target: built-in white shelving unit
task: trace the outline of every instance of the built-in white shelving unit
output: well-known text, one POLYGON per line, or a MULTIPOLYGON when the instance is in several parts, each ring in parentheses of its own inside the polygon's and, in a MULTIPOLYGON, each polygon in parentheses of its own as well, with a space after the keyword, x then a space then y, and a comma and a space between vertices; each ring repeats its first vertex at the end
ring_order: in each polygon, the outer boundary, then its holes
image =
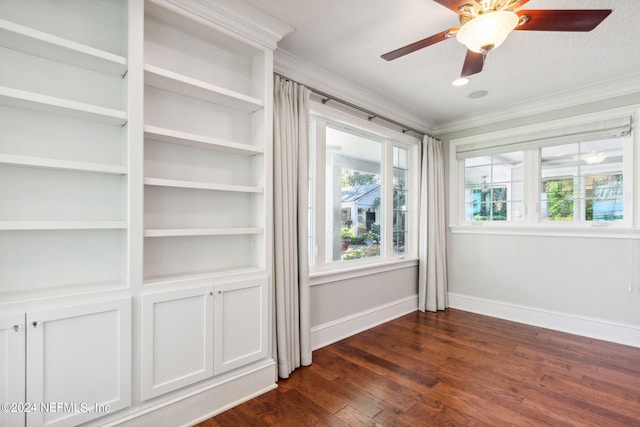
POLYGON ((108 2, 67 2, 63 5, 41 0, 30 0, 5 6, 0 13, 0 61, 3 65, 0 75, 0 235, 0 252, 10 254, 0 259, 0 298, 21 298, 21 294, 33 296, 39 290, 50 296, 52 288, 85 287, 87 291, 106 283, 116 287, 125 287, 127 217, 126 212, 127 179, 126 136, 123 128, 128 121, 126 99, 127 48, 127 0, 108 2))
POLYGON ((254 268, 265 271, 265 215, 268 199, 265 195, 265 142, 270 135, 265 134, 265 100, 269 100, 266 90, 271 68, 266 50, 229 35, 222 29, 199 20, 190 20, 177 9, 147 2, 145 12, 145 62, 144 66, 145 96, 145 283, 154 284, 157 277, 177 279, 209 273, 212 277, 224 273, 234 274, 240 268, 254 268))
POLYGON ((185 425, 273 387, 277 376, 271 349, 271 216, 272 206, 271 163, 273 54, 277 41, 291 28, 250 5, 237 0, 15 0, 0 6, 0 336, 0 371, 10 372, 0 393, 3 401, 76 404, 88 402, 109 406, 110 410, 0 415, 0 424, 15 427, 50 425, 185 425))
MULTIPOLYGON (((22 0, 4 3, 0 9, 0 197, 0 319, 12 313, 8 340, 0 340, 0 354, 15 354, 19 359, 5 365, 6 358, 0 357, 0 370, 14 372, 3 387, 19 393, 23 397, 10 397, 15 402, 29 401, 38 404, 54 401, 67 402, 89 399, 118 411, 131 406, 132 307, 130 295, 115 295, 127 288, 128 196, 128 59, 127 42, 129 19, 127 0, 74 0, 59 2, 44 0, 22 0), (96 365, 102 368, 98 376, 88 374, 96 365)), ((23 411, 8 418, 0 416, 0 424, 9 426, 76 425, 104 416, 95 411, 58 414, 23 411)))

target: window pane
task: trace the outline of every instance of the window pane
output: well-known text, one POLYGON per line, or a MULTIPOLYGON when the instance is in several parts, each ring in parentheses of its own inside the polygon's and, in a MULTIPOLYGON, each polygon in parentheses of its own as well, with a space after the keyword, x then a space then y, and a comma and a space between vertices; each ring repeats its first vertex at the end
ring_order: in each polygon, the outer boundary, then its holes
POLYGON ((406 252, 406 245, 407 233, 401 233, 395 232, 397 233, 393 233, 393 243, 394 253, 401 254, 406 252))
POLYGON ((394 147, 393 155, 394 157, 393 161, 394 167, 393 176, 393 233, 394 237, 393 248, 395 254, 404 254, 406 250, 407 224, 407 200, 408 166, 407 159, 408 155, 407 150, 399 147, 394 147))
POLYGON ((381 171, 382 143, 340 130, 326 127, 326 227, 327 233, 325 243, 327 262, 336 262, 380 255, 380 224, 382 208, 381 195, 381 171))
POLYGON ((523 151, 465 159, 465 221, 518 221, 523 219, 523 151))
POLYGON ((541 148, 541 219, 552 221, 616 221, 623 220, 623 173, 622 175, 624 138, 614 138, 610 139, 541 148))
POLYGON ((599 176, 585 176, 586 219, 589 221, 611 221, 623 219, 623 185, 622 174, 617 175, 599 176))
POLYGON ((543 181, 543 191, 541 201, 541 217, 545 219, 554 220, 572 220, 574 215, 574 183, 573 179, 552 179, 543 181))

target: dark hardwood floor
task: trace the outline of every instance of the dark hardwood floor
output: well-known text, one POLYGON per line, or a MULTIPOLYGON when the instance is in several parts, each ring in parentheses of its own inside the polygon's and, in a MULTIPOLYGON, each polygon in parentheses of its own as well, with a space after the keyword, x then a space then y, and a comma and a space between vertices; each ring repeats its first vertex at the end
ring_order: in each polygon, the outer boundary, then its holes
POLYGON ((501 320, 457 310, 451 309, 438 313, 413 313, 313 352, 313 366, 296 370, 288 380, 280 380, 278 388, 199 424, 199 427, 230 426, 434 426, 449 425, 526 426, 530 425, 573 426, 640 426, 640 349, 501 320))

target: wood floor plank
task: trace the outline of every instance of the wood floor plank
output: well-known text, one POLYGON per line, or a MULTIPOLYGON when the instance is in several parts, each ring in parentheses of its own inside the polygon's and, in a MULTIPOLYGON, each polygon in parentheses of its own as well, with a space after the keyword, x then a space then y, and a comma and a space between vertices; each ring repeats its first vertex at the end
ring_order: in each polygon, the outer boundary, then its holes
POLYGON ((379 426, 379 424, 371 417, 367 415, 348 405, 337 412, 337 416, 350 426, 379 426))
POLYGON ((372 371, 366 368, 347 360, 328 349, 322 349, 315 352, 314 365, 320 368, 321 372, 329 372, 338 374, 334 381, 342 384, 346 387, 353 387, 366 392, 373 403, 382 408, 384 412, 398 414, 406 411, 415 404, 415 400, 405 395, 407 388, 393 379, 381 374, 372 371))
POLYGON ((452 309, 437 313, 412 313, 313 352, 313 365, 293 371, 289 379, 279 381, 278 388, 201 423, 197 427, 256 426, 439 426, 443 425, 512 426, 640 426, 640 349, 568 334, 452 309))

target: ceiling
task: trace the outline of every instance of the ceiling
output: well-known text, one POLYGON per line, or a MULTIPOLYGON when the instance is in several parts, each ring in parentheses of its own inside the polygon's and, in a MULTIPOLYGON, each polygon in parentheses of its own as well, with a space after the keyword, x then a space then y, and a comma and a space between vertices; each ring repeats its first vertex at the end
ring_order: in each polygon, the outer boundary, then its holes
POLYGON ((472 76, 469 85, 454 88, 451 84, 460 74, 467 49, 453 38, 389 62, 380 58, 381 54, 458 25, 458 15, 431 0, 245 0, 260 9, 296 28, 278 44, 280 50, 308 64, 319 67, 384 99, 388 99, 436 128, 482 114, 504 111, 536 102, 586 90, 614 81, 640 78, 640 12, 637 0, 531 0, 521 9, 613 9, 613 13, 594 30, 586 33, 514 31, 503 44, 488 55, 482 73, 472 76))

